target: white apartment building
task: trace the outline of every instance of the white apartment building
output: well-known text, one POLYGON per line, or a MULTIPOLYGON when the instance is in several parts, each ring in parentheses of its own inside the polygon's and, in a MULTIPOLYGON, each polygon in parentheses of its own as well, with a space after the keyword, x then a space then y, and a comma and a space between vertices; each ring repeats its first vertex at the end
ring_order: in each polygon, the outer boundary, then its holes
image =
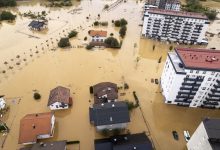
POLYGON ((156 9, 149 9, 145 12, 144 17, 142 32, 142 36, 144 36, 150 38, 158 39, 163 40, 167 40, 175 42, 184 43, 190 43, 194 44, 207 43, 205 39, 205 34, 208 26, 210 22, 208 21, 207 17, 199 13, 185 12, 181 11, 177 11, 158 9, 154 8, 156 9))
POLYGON ((181 106, 197 107, 208 108, 220 108, 220 51, 216 50, 197 49, 181 48, 176 48, 174 52, 169 52, 162 74, 161 79, 161 83, 162 93, 165 99, 165 103, 170 104, 175 104, 181 106))
POLYGON ((204 119, 203 122, 201 122, 199 126, 196 130, 187 144, 187 146, 188 150, 219 150, 220 148, 220 119, 204 119))
POLYGON ((145 4, 145 8, 148 6, 154 6, 160 9, 172 10, 176 11, 180 11, 181 5, 180 1, 178 0, 147 0, 145 4))

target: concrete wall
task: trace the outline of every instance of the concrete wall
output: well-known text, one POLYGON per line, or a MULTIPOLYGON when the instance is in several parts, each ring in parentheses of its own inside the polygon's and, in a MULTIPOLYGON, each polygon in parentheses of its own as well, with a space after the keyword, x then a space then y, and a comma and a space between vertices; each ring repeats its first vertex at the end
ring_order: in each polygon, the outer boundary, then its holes
POLYGON ((193 134, 191 138, 187 144, 187 146, 188 150, 212 150, 212 148, 208 140, 208 136, 207 134, 203 123, 200 123, 199 127, 196 130, 193 134))
POLYGON ((96 126, 96 129, 99 131, 101 131, 105 129, 111 130, 114 129, 123 129, 127 127, 127 123, 119 123, 119 124, 105 125, 100 126, 96 126))

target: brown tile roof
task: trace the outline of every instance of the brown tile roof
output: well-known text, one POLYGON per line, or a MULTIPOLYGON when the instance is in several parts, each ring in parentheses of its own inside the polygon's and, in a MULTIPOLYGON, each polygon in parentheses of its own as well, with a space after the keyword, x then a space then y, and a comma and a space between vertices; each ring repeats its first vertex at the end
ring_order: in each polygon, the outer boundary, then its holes
POLYGON ((118 99, 118 93, 117 84, 116 84, 109 82, 103 82, 99 83, 93 86, 94 99, 94 103, 102 103, 107 101, 105 100, 113 100, 118 99), (106 98, 102 98, 102 96, 107 96, 106 98))
POLYGON ((54 103, 56 102, 60 102, 66 104, 70 104, 70 89, 60 86, 57 87, 50 91, 49 99, 48 102, 48 106, 49 106, 54 103))
POLYGON ((176 48, 175 50, 186 68, 197 69, 218 70, 219 72, 220 70, 220 50, 201 49, 181 48, 176 48))
POLYGON ((90 30, 89 33, 90 36, 94 36, 107 37, 107 31, 97 30, 90 30))
POLYGON ((36 142, 37 141, 37 137, 38 135, 47 134, 52 134, 51 131, 51 119, 53 115, 53 113, 49 112, 45 113, 43 113, 29 114, 24 117, 20 120, 20 124, 19 139, 19 144, 32 142, 36 142))
POLYGON ((162 9, 152 8, 154 9, 149 9, 148 11, 149 13, 160 14, 168 15, 179 16, 184 17, 195 18, 202 19, 206 19, 208 18, 204 15, 200 13, 189 12, 181 11, 168 10, 162 9))

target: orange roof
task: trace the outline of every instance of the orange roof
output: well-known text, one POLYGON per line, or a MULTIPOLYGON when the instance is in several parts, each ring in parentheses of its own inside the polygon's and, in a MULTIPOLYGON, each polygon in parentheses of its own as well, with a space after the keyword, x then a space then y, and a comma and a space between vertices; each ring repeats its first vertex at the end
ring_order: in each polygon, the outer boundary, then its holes
POLYGON ((213 70, 220 71, 220 50, 201 49, 181 48, 176 48, 175 50, 186 68, 193 69, 198 69, 213 70))
POLYGON ((107 35, 107 31, 97 30, 90 30, 89 33, 90 36, 95 36, 106 37, 107 35))
POLYGON ((37 140, 37 136, 40 135, 47 134, 51 134, 51 119, 53 115, 54 114, 50 112, 46 112, 48 113, 29 114, 24 117, 20 120, 20 125, 19 140, 19 144, 32 142, 36 142, 37 140))

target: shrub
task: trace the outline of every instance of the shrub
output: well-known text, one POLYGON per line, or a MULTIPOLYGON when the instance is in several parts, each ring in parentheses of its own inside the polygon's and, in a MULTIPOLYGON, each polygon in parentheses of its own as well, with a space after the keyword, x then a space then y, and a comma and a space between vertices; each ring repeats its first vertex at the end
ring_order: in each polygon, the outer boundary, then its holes
POLYGON ((5 11, 3 11, 0 15, 0 20, 15 20, 16 16, 17 15, 13 15, 11 12, 5 11))
POLYGON ((68 36, 70 38, 75 37, 78 33, 78 32, 73 30, 73 31, 70 32, 68 36))
POLYGON ((110 36, 114 36, 114 34, 112 33, 110 33, 110 36))
POLYGON ((11 6, 16 6, 16 0, 0 0, 0 7, 11 6))
POLYGON ((109 131, 107 129, 103 129, 101 132, 103 136, 109 136, 109 131))
POLYGON ((212 10, 205 12, 205 14, 208 18, 210 20, 215 20, 216 16, 217 16, 217 12, 215 10, 212 10))
POLYGON ((104 7, 104 9, 108 9, 109 7, 109 5, 107 3, 104 7))
POLYGON ((116 27, 120 27, 121 25, 120 21, 119 20, 115 20, 117 21, 114 21, 114 23, 116 27))
POLYGON ((61 38, 58 44, 58 47, 62 48, 70 46, 69 38, 61 38))
POLYGON ((86 46, 86 49, 89 50, 93 48, 93 46, 89 44, 89 45, 86 46))
POLYGON ((126 103, 128 107, 129 112, 130 111, 134 110, 133 109, 138 107, 138 104, 134 104, 134 103, 127 100, 125 100, 126 103))
POLYGON ((121 26, 123 26, 127 25, 127 22, 123 17, 120 21, 121 26))
POLYGON ((84 41, 88 40, 87 39, 87 35, 85 38, 84 36, 84 41))
POLYGON ((34 96, 33 96, 35 100, 37 100, 41 99, 41 95, 40 94, 36 92, 35 94, 34 92, 34 96))
POLYGON ((107 37, 109 38, 105 39, 104 43, 108 45, 110 48, 120 48, 120 47, 119 43, 117 39, 113 37, 107 37))
POLYGON ((108 26, 108 22, 101 22, 101 25, 104 26, 108 26))
POLYGON ((127 27, 126 26, 122 26, 119 31, 119 33, 122 38, 126 35, 127 27))
POLYGON ((97 22, 96 20, 94 23, 94 26, 98 26, 99 24, 98 20, 97 22))

